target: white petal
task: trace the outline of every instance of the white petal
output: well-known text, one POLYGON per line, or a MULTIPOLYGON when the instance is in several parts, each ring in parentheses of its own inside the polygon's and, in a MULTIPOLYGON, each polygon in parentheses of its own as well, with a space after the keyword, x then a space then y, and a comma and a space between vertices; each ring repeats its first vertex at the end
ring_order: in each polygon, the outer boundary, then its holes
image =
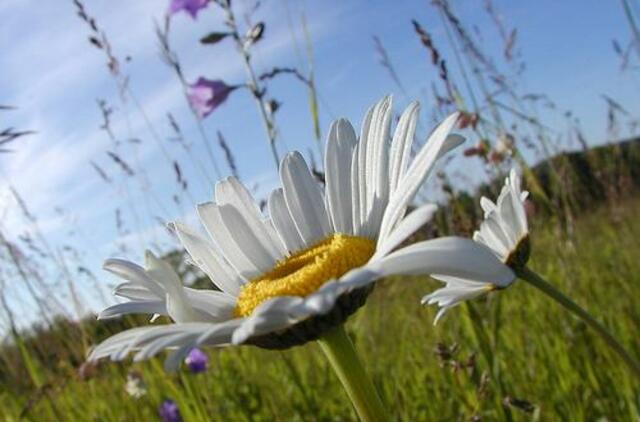
POLYGON ((430 221, 437 209, 437 206, 433 204, 426 204, 413 211, 399 223, 395 229, 385 238, 380 237, 378 240, 378 244, 375 256, 380 257, 384 256, 413 234, 425 224, 430 221))
POLYGON ((244 282, 236 272, 219 254, 212 244, 211 244, 188 227, 179 223, 174 224, 176 233, 182 244, 198 267, 205 272, 214 284, 223 291, 236 297, 240 290, 240 287, 244 282))
POLYGON ((219 205, 219 211, 222 219, 229 232, 230 236, 233 240, 242 254, 258 268, 261 272, 265 272, 271 269, 280 257, 280 255, 273 255, 266 245, 267 241, 265 232, 254 231, 237 208, 230 205, 219 205))
POLYGON ((368 230, 369 235, 376 235, 379 228, 379 222, 387 202, 389 193, 389 133, 391 116, 392 98, 389 96, 382 100, 375 108, 371 123, 371 128, 369 132, 369 139, 367 143, 367 161, 366 172, 368 179, 366 184, 367 188, 367 208, 369 220, 368 223, 368 230))
POLYGON ((374 113, 374 109, 379 106, 379 103, 370 107, 365 115, 361 128, 361 132, 357 149, 358 153, 358 163, 356 167, 358 170, 358 179, 357 186, 358 190, 353 192, 354 197, 357 192, 359 208, 359 216, 358 220, 361 227, 367 220, 368 208, 367 187, 368 183, 371 183, 371 180, 367 180, 367 155, 369 138, 369 134, 371 130, 372 121, 372 117, 374 113))
POLYGON ((406 171, 409 161, 411 152, 411 148, 415 133, 420 107, 418 102, 412 102, 405 110, 401 116, 396 129, 394 135, 391 145, 390 154, 390 160, 389 183, 391 192, 394 192, 399 182, 406 171))
POLYGON ((106 308, 99 313, 98 318, 100 320, 113 318, 128 314, 153 314, 168 315, 168 314, 164 300, 156 300, 154 301, 136 301, 117 304, 106 308))
POLYGON ((495 203, 488 198, 483 196, 480 200, 480 205, 484 212, 484 213, 485 218, 488 214, 496 209, 496 207, 495 203))
POLYGON ((159 298, 163 298, 165 294, 164 289, 156 281, 152 280, 146 272, 144 268, 134 263, 125 260, 117 259, 108 259, 103 263, 103 268, 121 278, 129 281, 134 284, 142 286, 151 292, 159 298))
POLYGON ((464 301, 473 299, 479 296, 486 294, 490 290, 490 286, 486 285, 479 285, 475 286, 469 286, 463 287, 459 286, 453 287, 448 286, 437 290, 421 299, 421 304, 432 304, 437 303, 441 308, 436 315, 433 325, 436 325, 440 319, 448 309, 458 305, 464 301))
POLYGON ((454 113, 442 122, 436 129, 412 162, 404 177, 400 181, 396 190, 391 197, 382 221, 380 232, 380 237, 386 236, 397 223, 404 214, 407 207, 430 172, 435 161, 438 157, 449 132, 452 130, 458 118, 458 113, 454 113))
POLYGON ((493 250, 499 254, 501 260, 505 260, 510 251, 512 246, 511 242, 503 230, 501 220, 497 210, 488 214, 484 221, 482 222, 479 230, 482 237, 486 242, 485 243, 493 250))
POLYGON ((509 250, 513 249, 519 237, 517 233, 518 229, 515 212, 511 206, 512 203, 510 198, 511 194, 511 190, 505 185, 497 201, 497 208, 498 212, 496 214, 499 218, 499 223, 503 233, 504 233, 508 240, 509 250))
POLYGON ((511 283, 515 277, 513 271, 508 267, 500 262, 487 247, 469 239, 454 237, 444 237, 417 243, 394 252, 370 266, 382 276, 397 274, 436 274, 445 275, 490 283, 503 287, 511 283))
POLYGON ((193 322, 202 320, 203 316, 195 311, 188 300, 181 281, 178 276, 170 265, 162 260, 157 258, 148 250, 145 255, 146 267, 147 274, 154 280, 161 284, 166 293, 166 307, 168 315, 176 322, 193 322))
POLYGON ((304 248, 305 246, 304 242, 297 229, 287 206, 282 189, 276 189, 271 194, 268 201, 269 212, 274 226, 283 243, 289 252, 294 252, 304 248))
POLYGON ((351 175, 352 208, 352 233, 355 235, 360 235, 362 225, 360 199, 360 178, 362 177, 359 166, 359 145, 356 145, 352 154, 351 175))
POLYGON ((224 256, 242 278, 249 280, 254 278, 262 273, 258 268, 243 252, 238 246, 229 232, 235 229, 226 227, 218 206, 210 202, 198 205, 198 212, 203 223, 209 234, 217 244, 224 256))
POLYGON ((235 298, 225 293, 211 290, 184 288, 185 292, 190 303, 196 311, 208 314, 211 318, 207 319, 215 322, 219 322, 228 320, 232 318, 236 302, 235 298))
POLYGON ((438 155, 438 159, 445 155, 452 150, 456 148, 465 142, 465 138, 463 136, 456 134, 449 134, 446 138, 444 143, 440 150, 438 155))
POLYGON ((357 142, 355 132, 350 123, 343 118, 333 123, 328 136, 325 158, 326 196, 328 210, 334 231, 347 234, 352 234, 352 205, 351 182, 351 165, 353 150, 357 142))
POLYGON ((515 218, 515 223, 517 227, 517 234, 518 240, 528 233, 528 229, 526 213, 523 205, 524 201, 520 187, 520 179, 513 168, 512 168, 509 181, 511 186, 511 193, 509 197, 515 218))
POLYGON ((164 299, 164 295, 160 297, 143 286, 128 282, 123 283, 115 287, 113 294, 120 297, 140 301, 151 301, 155 300, 164 299))
POLYGON ((262 243, 262 245, 277 261, 285 252, 282 244, 279 238, 272 236, 273 234, 264 223, 262 213, 248 190, 234 177, 229 177, 217 183, 215 189, 216 202, 219 206, 226 205, 231 205, 240 213, 246 222, 248 227, 262 243))
POLYGON ((320 187, 316 180, 314 179, 301 154, 297 152, 293 152, 286 155, 282 162, 280 171, 286 203, 297 228, 306 245, 310 245, 325 238, 331 231, 320 187))

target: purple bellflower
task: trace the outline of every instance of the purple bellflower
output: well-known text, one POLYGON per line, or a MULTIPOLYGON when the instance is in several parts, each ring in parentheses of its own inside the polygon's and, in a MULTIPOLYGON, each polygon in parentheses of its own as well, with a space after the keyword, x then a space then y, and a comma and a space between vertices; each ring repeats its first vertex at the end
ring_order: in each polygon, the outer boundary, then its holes
POLYGON ((208 356, 198 348, 193 348, 189 353, 185 359, 185 363, 190 371, 195 374, 196 373, 200 373, 206 371, 208 364, 208 356))
POLYGON ((207 116, 226 100, 228 96, 236 87, 227 85, 221 80, 209 80, 201 76, 194 84, 189 85, 188 98, 189 102, 200 118, 203 118, 207 116))
POLYGON ((173 15, 174 14, 183 11, 187 12, 193 19, 197 19, 197 15, 200 10, 207 7, 209 0, 171 0, 169 8, 169 14, 173 15))
POLYGON ((163 422, 181 422, 182 420, 177 404, 171 400, 164 400, 159 408, 159 416, 163 422))

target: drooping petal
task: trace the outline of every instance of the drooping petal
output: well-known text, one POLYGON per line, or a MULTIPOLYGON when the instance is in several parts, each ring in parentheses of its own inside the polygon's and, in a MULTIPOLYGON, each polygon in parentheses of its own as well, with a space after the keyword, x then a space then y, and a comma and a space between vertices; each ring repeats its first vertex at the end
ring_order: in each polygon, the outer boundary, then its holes
POLYGON ((444 237, 417 243, 394 252, 370 265, 377 272, 382 276, 398 274, 437 274, 496 284, 502 287, 511 283, 515 277, 513 271, 497 259, 487 247, 469 239, 456 237, 444 237))
POLYGON ((100 320, 118 317, 129 314, 151 314, 168 315, 165 300, 160 300, 150 301, 144 300, 142 301, 135 301, 116 304, 106 308, 99 313, 97 318, 100 320))

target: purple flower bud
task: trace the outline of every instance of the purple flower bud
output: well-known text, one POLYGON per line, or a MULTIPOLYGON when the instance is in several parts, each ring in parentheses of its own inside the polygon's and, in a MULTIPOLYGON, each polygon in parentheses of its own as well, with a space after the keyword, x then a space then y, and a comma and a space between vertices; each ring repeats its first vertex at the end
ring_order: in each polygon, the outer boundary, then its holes
POLYGON ((171 400, 166 400, 162 402, 159 408, 159 416, 163 422, 181 422, 182 420, 177 404, 171 400))
POLYGON ((188 366, 189 370, 193 373, 200 373, 206 371, 208 364, 208 356, 198 348, 195 348, 190 351, 185 360, 185 364, 188 366))
POLYGON ((189 14, 194 19, 196 19, 198 11, 206 7, 207 7, 209 0, 171 0, 169 8, 169 14, 174 14, 179 12, 183 10, 189 14))
POLYGON ((220 80, 209 80, 201 76, 196 83, 189 85, 188 99, 191 105, 201 119, 207 116, 226 100, 228 96, 236 87, 229 86, 220 80))

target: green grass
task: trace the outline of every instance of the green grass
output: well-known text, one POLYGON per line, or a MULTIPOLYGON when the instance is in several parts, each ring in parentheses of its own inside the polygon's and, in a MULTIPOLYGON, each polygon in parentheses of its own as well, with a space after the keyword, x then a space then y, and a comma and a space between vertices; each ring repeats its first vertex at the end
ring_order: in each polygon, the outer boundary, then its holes
MULTIPOLYGON (((347 327, 390 412, 402 421, 445 420, 469 420, 476 415, 485 420, 638 420, 640 413, 640 383, 587 327, 523 281, 479 301, 452 309, 435 328, 432 324, 435 309, 419 306, 419 298, 439 285, 431 280, 399 278, 381 281, 363 309, 350 319, 347 327), (502 405, 506 396, 533 404, 529 412, 517 407, 502 405), (452 356, 445 356, 454 343, 458 345, 452 356)), ((103 362, 94 377, 82 382, 70 366, 59 377, 38 366, 44 385, 28 407, 26 402, 35 395, 16 392, 11 385, 0 386, 0 412, 6 420, 16 420, 27 406, 27 420, 119 421, 154 420, 158 404, 165 398, 176 400, 186 421, 202 420, 301 421, 355 420, 351 406, 316 343, 283 352, 272 352, 249 347, 210 350, 210 370, 203 374, 164 374, 159 359, 141 364, 103 362), (136 401, 123 391, 127 371, 133 367, 143 374, 149 393, 136 401)), ((593 213, 577 221, 571 242, 549 222, 532 229, 533 251, 530 266, 604 322, 633 355, 640 356, 640 260, 640 225, 636 223, 640 202, 630 201, 613 213, 609 209, 593 213)))

